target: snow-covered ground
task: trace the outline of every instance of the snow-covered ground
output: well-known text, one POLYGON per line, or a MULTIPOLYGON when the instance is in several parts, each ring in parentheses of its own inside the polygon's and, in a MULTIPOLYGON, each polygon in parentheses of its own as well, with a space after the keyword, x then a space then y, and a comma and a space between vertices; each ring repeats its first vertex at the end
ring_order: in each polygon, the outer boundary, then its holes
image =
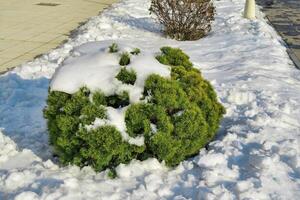
POLYGON ((162 38, 160 27, 149 15, 150 0, 122 0, 98 16, 93 18, 80 28, 72 39, 57 49, 0 77, 0 199, 34 200, 39 199, 148 199, 223 199, 299 199, 300 195, 300 71, 296 70, 289 58, 278 36, 262 17, 260 12, 257 20, 251 21, 242 18, 244 0, 229 0, 215 1, 217 15, 212 33, 202 40, 190 42, 178 42, 162 38), (112 180, 108 178, 106 172, 98 173, 87 167, 81 170, 77 166, 59 167, 51 156, 45 121, 42 116, 49 85, 49 80, 62 61, 74 53, 71 49, 87 42, 104 40, 115 40, 129 43, 142 48, 155 48, 167 45, 181 48, 190 55, 191 59, 201 70, 206 78, 212 82, 218 93, 220 99, 227 109, 227 114, 223 122, 216 141, 211 143, 208 150, 203 150, 194 158, 184 162, 174 169, 169 169, 153 158, 143 162, 133 161, 129 166, 121 165, 117 168, 119 178, 112 180))

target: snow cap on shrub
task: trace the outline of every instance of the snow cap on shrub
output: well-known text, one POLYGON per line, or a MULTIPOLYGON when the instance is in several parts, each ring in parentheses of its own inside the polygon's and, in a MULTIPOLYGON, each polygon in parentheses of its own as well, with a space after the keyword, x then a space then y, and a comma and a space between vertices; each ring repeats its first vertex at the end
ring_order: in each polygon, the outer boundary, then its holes
MULTIPOLYGON (((168 166, 175 166, 185 159, 197 154, 208 142, 212 140, 219 126, 220 121, 225 111, 222 105, 218 102, 217 97, 210 83, 202 77, 200 71, 194 68, 187 55, 179 49, 168 47, 163 47, 160 54, 156 58, 154 52, 144 52, 134 56, 131 64, 125 67, 135 71, 135 77, 118 64, 121 54, 116 54, 113 60, 102 62, 110 63, 109 67, 118 69, 114 70, 108 70, 107 66, 98 66, 93 74, 101 79, 101 75, 112 78, 110 84, 115 84, 113 92, 103 92, 100 85, 97 90, 88 87, 89 77, 76 76, 71 81, 78 86, 77 92, 69 93, 64 90, 59 90, 58 83, 52 83, 69 76, 59 74, 65 72, 64 67, 72 71, 71 63, 75 70, 86 56, 90 58, 99 56, 93 53, 72 60, 56 72, 55 77, 52 81, 50 90, 44 114, 48 122, 50 141, 54 148, 54 152, 59 158, 62 164, 75 164, 81 167, 89 165, 98 171, 115 167, 121 163, 127 163, 134 159, 144 160, 153 157, 165 162, 168 166), (131 99, 137 92, 140 99, 133 103, 131 99), (142 66, 139 57, 143 58, 145 65, 153 63, 149 66, 142 66), (138 62, 140 67, 131 67, 138 62), (132 77, 136 78, 135 84, 132 77)), ((111 53, 104 51, 100 54, 107 54, 107 59, 111 59, 111 53)), ((92 70, 92 66, 87 66, 85 70, 92 70)), ((103 60, 105 55, 100 56, 103 60)), ((98 63, 87 63, 93 65, 98 63)))

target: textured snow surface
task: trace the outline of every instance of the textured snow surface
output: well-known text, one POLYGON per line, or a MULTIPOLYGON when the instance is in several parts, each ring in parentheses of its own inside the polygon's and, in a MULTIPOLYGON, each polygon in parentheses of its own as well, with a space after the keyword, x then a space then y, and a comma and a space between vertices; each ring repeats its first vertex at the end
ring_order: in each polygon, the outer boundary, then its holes
POLYGON ((48 199, 110 199, 175 199, 179 200, 188 199, 299 199, 300 193, 300 71, 296 70, 289 58, 283 45, 274 30, 259 16, 257 20, 251 21, 241 18, 245 0, 229 0, 215 1, 217 15, 212 33, 202 40, 190 42, 178 42, 162 38, 160 27, 149 15, 150 0, 122 0, 98 16, 93 18, 78 30, 76 36, 57 49, 0 77, 0 199, 18 199, 23 200, 48 199), (117 169, 118 179, 112 180, 107 177, 107 172, 96 173, 88 167, 80 170, 77 166, 59 167, 51 156, 51 149, 48 145, 46 126, 42 113, 49 85, 49 81, 56 69, 69 56, 76 56, 76 48, 87 42, 114 40, 151 51, 165 45, 169 45, 181 48, 190 55, 191 59, 201 70, 204 76, 212 82, 222 102, 227 107, 227 113, 215 141, 210 144, 208 150, 203 150, 194 158, 184 162, 174 169, 168 169, 154 158, 143 162, 134 161, 129 165, 120 165, 117 169))

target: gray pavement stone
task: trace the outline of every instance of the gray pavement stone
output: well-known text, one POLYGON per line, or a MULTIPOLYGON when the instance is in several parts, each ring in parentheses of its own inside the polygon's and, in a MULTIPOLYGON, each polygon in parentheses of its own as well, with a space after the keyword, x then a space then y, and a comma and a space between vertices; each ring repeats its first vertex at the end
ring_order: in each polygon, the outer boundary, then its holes
POLYGON ((271 23, 281 36, 286 43, 288 47, 288 52, 291 58, 295 62, 296 67, 300 69, 300 0, 257 0, 257 4, 263 6, 263 10, 267 16, 267 17, 271 23))

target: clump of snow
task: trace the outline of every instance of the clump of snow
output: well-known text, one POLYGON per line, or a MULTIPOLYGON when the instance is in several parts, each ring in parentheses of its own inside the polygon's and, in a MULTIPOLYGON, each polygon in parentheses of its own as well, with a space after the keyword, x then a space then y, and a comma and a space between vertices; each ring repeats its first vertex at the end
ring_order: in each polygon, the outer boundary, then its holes
POLYGON ((11 143, 11 140, 7 137, 2 134, 0 134, 0 146, 3 147, 5 146, 6 148, 1 151, 0 154, 0 163, 4 163, 8 160, 10 156, 16 155, 19 152, 15 151, 16 147, 16 144, 15 143, 11 143))
MULTIPOLYGON (((149 15, 150 0, 122 0, 99 16, 94 17, 78 30, 78 34, 67 43, 32 62, 23 65, 0 77, 0 127, 4 128, 0 131, 0 199, 110 199, 209 199, 297 199, 300 194, 300 71, 296 70, 288 56, 279 36, 266 22, 258 12, 258 19, 251 21, 242 18, 245 0, 231 0, 215 1, 217 12, 212 34, 202 40, 189 42, 178 42, 162 38, 159 25, 149 15), (155 160, 141 162, 135 161, 128 165, 120 165, 117 173, 120 178, 112 180, 107 178, 106 172, 96 173, 89 167, 81 169, 75 166, 59 167, 51 156, 47 138, 46 124, 42 116, 42 110, 45 105, 49 80, 58 66, 69 56, 86 56, 79 51, 75 52, 77 47, 87 42, 112 40, 107 46, 115 40, 120 40, 138 48, 155 52, 160 46, 169 45, 181 48, 190 55, 192 61, 198 65, 206 79, 212 81, 222 102, 228 111, 216 140, 209 145, 208 150, 201 151, 197 157, 184 162, 174 169, 165 169, 164 165, 155 160)), ((84 50, 89 54, 88 49, 94 50, 90 47, 84 50)))
POLYGON ((230 90, 228 97, 228 101, 232 102, 230 103, 235 103, 237 105, 241 105, 253 102, 254 100, 255 102, 255 94, 253 94, 253 93, 249 91, 245 91, 241 92, 241 91, 232 90, 231 92, 230 90))
POLYGON ((149 171, 159 171, 157 172, 167 171, 167 167, 164 166, 159 163, 156 159, 152 158, 149 159, 145 161, 134 160, 132 161, 130 166, 122 164, 119 165, 116 169, 116 171, 120 178, 128 178, 136 176, 140 176, 146 173, 149 173, 149 171))
POLYGON ((218 165, 224 163, 226 163, 227 157, 226 159, 226 155, 219 153, 212 153, 210 154, 206 154, 199 158, 199 161, 197 163, 200 167, 211 168, 213 168, 218 165))
POLYGON ((156 125, 152 123, 150 125, 151 130, 154 134, 157 133, 158 130, 156 125))
POLYGON ((15 197, 15 200, 39 200, 39 198, 38 194, 34 193, 35 192, 27 191, 29 192, 24 192, 20 194, 15 197))
POLYGON ((78 91, 82 87, 86 86, 93 91, 97 90, 101 87, 103 92, 108 95, 112 95, 115 91, 114 76, 118 71, 118 67, 116 64, 118 59, 117 55, 113 54, 109 54, 105 55, 100 53, 97 53, 80 57, 80 59, 76 58, 72 58, 64 62, 64 66, 59 68, 54 75, 50 85, 51 91, 59 91, 68 93, 72 94, 78 91))

